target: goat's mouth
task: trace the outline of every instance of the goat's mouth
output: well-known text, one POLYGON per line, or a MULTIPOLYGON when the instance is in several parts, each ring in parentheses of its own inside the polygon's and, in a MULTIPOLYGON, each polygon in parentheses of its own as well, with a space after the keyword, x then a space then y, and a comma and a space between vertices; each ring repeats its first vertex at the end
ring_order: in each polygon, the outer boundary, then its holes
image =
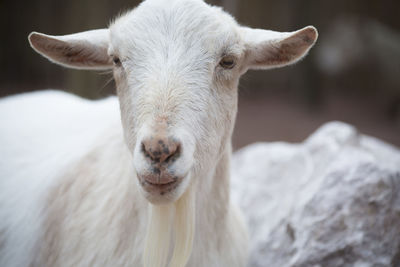
POLYGON ((149 193, 154 194, 165 195, 173 191, 179 186, 180 182, 177 180, 164 184, 155 184, 145 180, 141 184, 144 190, 148 192, 149 193))
POLYGON ((143 195, 148 201, 154 205, 161 205, 168 204, 174 202, 180 198, 185 191, 190 181, 191 176, 189 171, 183 174, 173 171, 165 170, 164 172, 156 173, 149 171, 142 173, 137 173, 137 177, 139 184, 139 189, 143 195))
POLYGON ((174 192, 180 184, 183 179, 182 177, 174 177, 170 179, 163 179, 163 177, 160 178, 156 180, 149 178, 151 177, 142 176, 138 176, 141 186, 143 190, 152 195, 157 195, 162 196, 167 195, 174 192))

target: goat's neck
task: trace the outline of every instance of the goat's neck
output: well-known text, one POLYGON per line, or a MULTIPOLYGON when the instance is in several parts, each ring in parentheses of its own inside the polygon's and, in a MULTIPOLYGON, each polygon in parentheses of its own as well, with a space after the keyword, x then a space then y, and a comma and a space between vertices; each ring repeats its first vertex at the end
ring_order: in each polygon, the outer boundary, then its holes
POLYGON ((225 220, 230 203, 230 169, 231 147, 230 141, 228 142, 215 167, 212 172, 205 176, 200 177, 196 177, 197 182, 196 199, 196 211, 202 216, 198 218, 198 223, 214 223, 225 220))

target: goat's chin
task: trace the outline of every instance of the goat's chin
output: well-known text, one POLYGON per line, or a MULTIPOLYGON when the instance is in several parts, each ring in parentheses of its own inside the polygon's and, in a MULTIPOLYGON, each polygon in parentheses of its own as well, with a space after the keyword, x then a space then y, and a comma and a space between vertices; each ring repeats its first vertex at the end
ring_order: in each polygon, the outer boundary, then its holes
POLYGON ((149 220, 146 237, 145 246, 143 257, 143 262, 144 266, 159 267, 167 266, 167 262, 171 262, 168 266, 180 267, 184 267, 187 263, 192 252, 195 224, 195 202, 194 193, 190 185, 188 188, 176 202, 165 205, 150 205, 149 212, 149 220), (172 239, 174 246, 171 254, 171 250, 172 239), (174 238, 170 235, 174 233, 174 238))

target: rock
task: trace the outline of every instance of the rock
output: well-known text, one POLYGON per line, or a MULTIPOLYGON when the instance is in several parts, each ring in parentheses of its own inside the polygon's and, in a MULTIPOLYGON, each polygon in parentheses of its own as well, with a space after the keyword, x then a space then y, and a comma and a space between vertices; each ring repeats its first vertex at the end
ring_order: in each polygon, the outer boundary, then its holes
POLYGON ((358 134, 355 128, 344 123, 332 122, 323 126, 301 144, 275 143, 260 143, 248 146, 234 154, 232 165, 232 178, 233 200, 239 202, 250 228, 251 249, 249 266, 256 267, 357 267, 400 266, 400 150, 374 138, 358 134))

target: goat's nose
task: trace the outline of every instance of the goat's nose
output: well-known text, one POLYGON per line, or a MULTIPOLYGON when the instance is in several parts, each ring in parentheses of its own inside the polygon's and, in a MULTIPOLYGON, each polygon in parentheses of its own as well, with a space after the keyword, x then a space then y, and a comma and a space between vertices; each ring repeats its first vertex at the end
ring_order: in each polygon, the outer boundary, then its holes
POLYGON ((142 142, 142 152, 144 153, 145 157, 152 161, 151 162, 168 164, 174 161, 179 157, 180 151, 180 143, 172 138, 168 138, 152 137, 143 141, 142 142))

